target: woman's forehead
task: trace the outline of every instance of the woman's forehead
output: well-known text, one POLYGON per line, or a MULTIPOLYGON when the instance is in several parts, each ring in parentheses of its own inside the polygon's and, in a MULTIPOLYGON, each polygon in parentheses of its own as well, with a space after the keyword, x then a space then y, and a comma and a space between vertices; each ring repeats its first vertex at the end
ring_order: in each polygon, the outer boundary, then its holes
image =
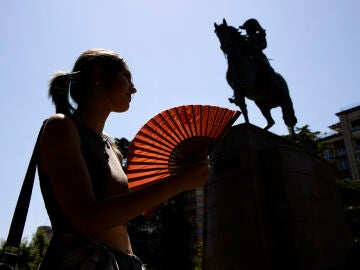
POLYGON ((123 69, 129 71, 130 71, 129 66, 125 63, 124 62, 123 69))
POLYGON ((122 66, 122 71, 125 71, 127 73, 132 74, 132 73, 129 67, 125 62, 123 68, 122 66))

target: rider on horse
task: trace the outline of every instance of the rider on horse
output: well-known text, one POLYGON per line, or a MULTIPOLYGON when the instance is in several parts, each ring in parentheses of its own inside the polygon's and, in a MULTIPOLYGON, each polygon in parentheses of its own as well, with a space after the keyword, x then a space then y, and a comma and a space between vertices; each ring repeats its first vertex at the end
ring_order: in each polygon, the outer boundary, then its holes
POLYGON ((264 77, 267 79, 271 79, 274 75, 274 71, 271 66, 266 56, 262 51, 267 47, 266 34, 265 30, 260 26, 259 22, 254 18, 249 19, 241 26, 238 28, 246 30, 246 38, 248 45, 249 52, 256 63, 264 73, 264 77))

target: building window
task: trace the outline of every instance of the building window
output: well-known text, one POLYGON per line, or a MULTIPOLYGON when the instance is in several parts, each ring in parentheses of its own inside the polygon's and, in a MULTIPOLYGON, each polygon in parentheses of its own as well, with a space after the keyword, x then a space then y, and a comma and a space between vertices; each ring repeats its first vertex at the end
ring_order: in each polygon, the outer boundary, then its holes
POLYGON ((360 137, 356 138, 354 138, 355 146, 356 148, 360 148, 360 137))
POLYGON ((338 165, 340 171, 343 170, 345 170, 349 168, 349 165, 347 161, 345 159, 344 161, 340 161, 338 165))
POLYGON ((340 146, 337 151, 337 155, 340 156, 342 156, 346 154, 346 151, 344 146, 340 146))
POLYGON ((355 120, 351 122, 352 130, 359 130, 360 128, 360 119, 356 119, 358 120, 355 120))
POLYGON ((333 155, 331 149, 325 149, 323 152, 324 158, 328 161, 330 161, 333 157, 333 155))

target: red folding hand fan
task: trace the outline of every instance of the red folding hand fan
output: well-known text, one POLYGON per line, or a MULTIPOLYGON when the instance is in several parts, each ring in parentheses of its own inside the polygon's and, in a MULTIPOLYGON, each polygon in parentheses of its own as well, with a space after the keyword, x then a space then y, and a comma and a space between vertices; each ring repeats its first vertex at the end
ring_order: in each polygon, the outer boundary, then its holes
POLYGON ((200 159, 199 154, 207 148, 208 153, 203 153, 203 159, 209 154, 215 144, 222 136, 226 130, 233 124, 240 114, 239 111, 208 105, 185 105, 165 110, 148 121, 138 132, 130 145, 127 157, 127 175, 130 189, 138 188, 162 179, 175 173, 181 167, 189 163, 195 158, 200 159))

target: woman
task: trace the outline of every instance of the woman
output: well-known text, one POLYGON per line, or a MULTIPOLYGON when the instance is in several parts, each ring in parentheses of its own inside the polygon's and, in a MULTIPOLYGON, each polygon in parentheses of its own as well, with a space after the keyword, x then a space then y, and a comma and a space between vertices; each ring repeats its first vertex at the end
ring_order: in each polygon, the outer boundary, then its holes
POLYGON ((95 269, 87 265, 96 258, 100 269, 122 269, 144 269, 139 259, 133 254, 130 240, 126 227, 126 223, 148 209, 155 206, 181 192, 193 189, 204 184, 208 177, 209 167, 207 159, 191 165, 184 170, 160 182, 135 192, 129 192, 127 180, 121 165, 121 154, 116 150, 108 136, 103 134, 104 123, 111 112, 123 112, 128 111, 132 95, 137 91, 132 81, 131 73, 125 61, 113 52, 101 49, 87 50, 78 58, 71 73, 58 72, 50 82, 49 94, 55 105, 57 113, 46 121, 40 141, 40 155, 38 167, 41 189, 54 232, 54 236, 41 267, 43 269, 95 269), (72 107, 68 98, 69 94, 77 105, 76 109, 72 107))

